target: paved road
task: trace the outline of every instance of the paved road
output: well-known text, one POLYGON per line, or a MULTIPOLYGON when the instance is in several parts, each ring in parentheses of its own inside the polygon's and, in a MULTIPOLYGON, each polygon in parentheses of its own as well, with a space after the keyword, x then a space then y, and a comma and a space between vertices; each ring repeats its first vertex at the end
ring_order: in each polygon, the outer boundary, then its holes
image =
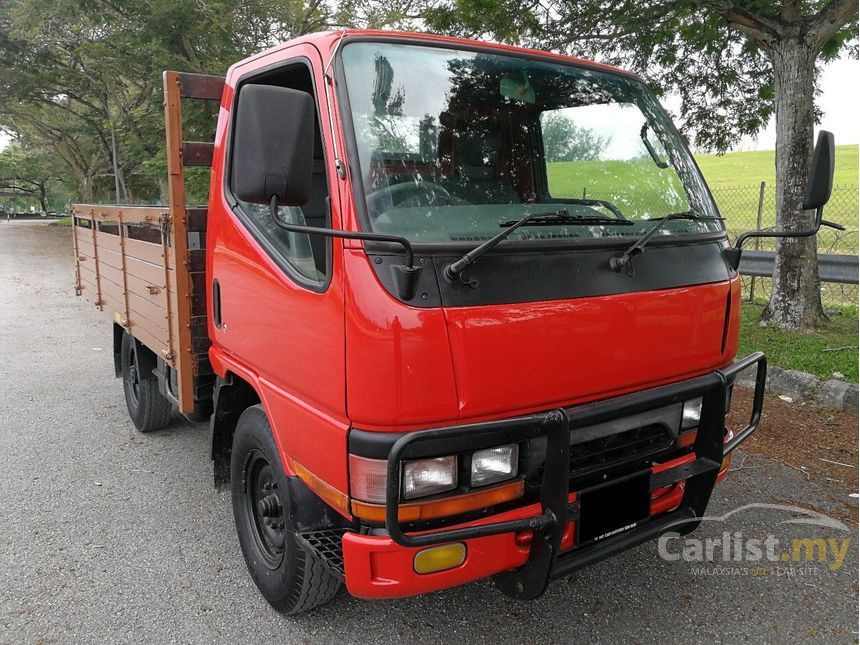
MULTIPOLYGON (((857 531, 779 523, 791 515, 774 509, 749 509, 696 531, 695 537, 718 537, 724 530, 741 531, 744 537, 822 536, 851 539, 844 564, 834 572, 817 562, 795 566, 806 575, 744 575, 725 566, 714 575, 693 572, 690 562, 662 560, 654 543, 594 566, 555 586, 538 602, 523 604, 503 598, 488 581, 407 601, 367 603, 341 595, 332 604, 299 618, 284 618, 270 610, 251 584, 235 538, 228 496, 213 491, 204 428, 177 419, 170 429, 147 436, 138 435, 126 415, 119 381, 113 379, 109 324, 92 307, 73 295, 69 230, 37 224, 0 225, 0 642, 73 641, 289 642, 448 641, 513 642, 580 641, 609 642, 723 641, 780 642, 811 639, 841 642, 857 641, 857 531)), ((804 474, 752 455, 715 495, 710 510, 717 515, 750 503, 793 504, 832 512, 833 497, 805 481, 804 474)))

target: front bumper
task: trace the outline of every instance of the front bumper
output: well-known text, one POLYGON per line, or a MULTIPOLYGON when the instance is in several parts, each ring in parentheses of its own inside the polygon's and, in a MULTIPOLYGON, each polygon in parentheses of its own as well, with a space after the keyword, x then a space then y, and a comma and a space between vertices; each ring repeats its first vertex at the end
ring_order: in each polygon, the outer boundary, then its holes
POLYGON ((551 581, 569 575, 576 570, 671 531, 687 533, 697 528, 721 471, 722 461, 756 430, 760 422, 766 374, 766 358, 758 352, 719 370, 688 380, 603 401, 503 421, 412 432, 398 438, 388 453, 385 535, 346 534, 343 539, 344 572, 347 588, 354 595, 366 598, 394 598, 432 591, 494 575, 497 588, 510 597, 529 600, 540 596, 551 581), (649 477, 649 491, 669 492, 657 503, 652 499, 649 519, 612 535, 575 548, 571 540, 580 510, 577 492, 570 492, 570 432, 700 396, 703 400, 699 427, 691 455, 633 475, 649 477), (545 437, 546 451, 538 503, 513 509, 493 516, 439 530, 406 533, 398 521, 400 461, 540 438, 545 437), (756 385, 749 425, 725 439, 724 417, 727 392, 739 372, 756 365, 756 385), (423 547, 459 541, 467 545, 466 561, 454 569, 428 574, 415 574, 412 565, 414 554, 423 547))

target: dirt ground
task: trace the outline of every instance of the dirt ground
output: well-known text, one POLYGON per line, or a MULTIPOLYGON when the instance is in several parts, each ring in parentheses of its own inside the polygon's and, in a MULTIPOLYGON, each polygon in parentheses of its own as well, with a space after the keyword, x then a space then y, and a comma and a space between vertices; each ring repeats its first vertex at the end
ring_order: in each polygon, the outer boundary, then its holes
MULTIPOLYGON (((813 481, 822 486, 844 510, 842 518, 857 523, 856 503, 851 503, 850 494, 858 491, 858 417, 854 414, 833 410, 811 402, 787 402, 772 394, 766 394, 761 427, 743 446, 746 453, 774 459, 803 473, 809 481, 813 481)), ((752 389, 735 388, 729 421, 733 429, 741 428, 746 424, 752 403, 752 389)), ((741 457, 732 465, 733 469, 752 467, 741 457)))

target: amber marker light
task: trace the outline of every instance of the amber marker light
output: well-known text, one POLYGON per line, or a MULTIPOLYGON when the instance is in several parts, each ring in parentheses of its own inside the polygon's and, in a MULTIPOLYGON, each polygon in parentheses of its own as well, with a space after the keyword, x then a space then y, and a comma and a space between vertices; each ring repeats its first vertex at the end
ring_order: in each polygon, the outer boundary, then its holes
POLYGON ((295 472, 299 479, 321 498, 334 508, 346 516, 350 517, 349 506, 349 500, 348 496, 338 490, 314 474, 294 459, 292 461, 295 472))

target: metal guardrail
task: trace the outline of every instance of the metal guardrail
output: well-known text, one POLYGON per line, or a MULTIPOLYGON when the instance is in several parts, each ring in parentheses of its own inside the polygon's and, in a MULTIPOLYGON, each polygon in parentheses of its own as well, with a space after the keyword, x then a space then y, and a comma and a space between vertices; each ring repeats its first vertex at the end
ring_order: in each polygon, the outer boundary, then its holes
MULTIPOLYGON (((858 284, 858 255, 828 254, 818 254, 819 278, 824 282, 847 284, 858 284)), ((775 259, 775 252, 767 251, 744 250, 740 264, 740 272, 745 275, 770 278, 773 274, 775 259)))

